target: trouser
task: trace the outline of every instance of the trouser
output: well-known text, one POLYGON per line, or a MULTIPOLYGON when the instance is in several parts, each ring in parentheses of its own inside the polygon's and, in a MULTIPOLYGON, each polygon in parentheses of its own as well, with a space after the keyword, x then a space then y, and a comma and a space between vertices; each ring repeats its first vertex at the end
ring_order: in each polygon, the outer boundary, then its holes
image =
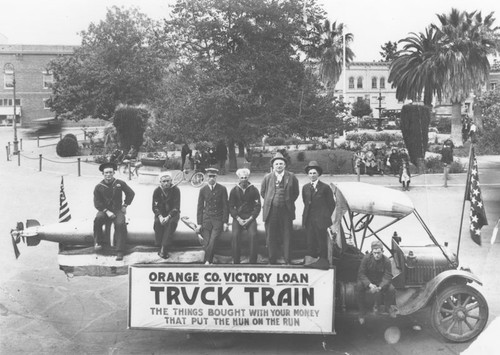
POLYGON ((315 223, 311 222, 306 222, 306 236, 308 251, 308 255, 315 258, 319 257, 327 259, 328 251, 328 246, 327 242, 328 234, 326 228, 319 228, 315 223))
POLYGON ((250 258, 249 263, 253 264, 257 263, 257 221, 253 220, 243 227, 240 225, 236 219, 233 219, 232 228, 232 250, 233 260, 234 264, 239 264, 240 262, 241 248, 240 250, 241 235, 243 230, 247 230, 250 244, 250 258))
POLYGON ((178 222, 178 219, 170 219, 166 224, 162 225, 158 217, 155 217, 154 221, 155 243, 156 246, 161 246, 164 253, 166 252, 169 245, 172 237, 176 230, 178 222))
MULTIPOLYGON (((395 289, 392 284, 388 284, 382 288, 382 290, 376 293, 371 294, 376 304, 384 304, 387 310, 389 310, 391 305, 396 305, 395 293, 395 289)), ((356 292, 359 314, 362 316, 366 314, 366 294, 369 288, 362 283, 358 281, 356 285, 356 292)))
POLYGON ((217 240, 222 233, 223 229, 223 223, 221 220, 213 219, 207 219, 203 220, 201 234, 205 242, 205 262, 213 263, 214 252, 214 248, 217 240))
POLYGON ((120 210, 117 211, 113 211, 116 217, 114 219, 110 219, 106 214, 107 213, 101 211, 97 212, 96 216, 94 220, 94 242, 97 244, 105 244, 105 242, 110 242, 104 240, 103 225, 114 223, 114 238, 116 247, 118 251, 124 251, 126 246, 127 231, 126 226, 125 214, 120 210))
POLYGON ((266 240, 269 256, 269 264, 276 264, 279 254, 279 249, 281 242, 283 245, 283 255, 286 264, 290 264, 290 243, 293 226, 293 221, 289 211, 285 206, 281 207, 272 206, 270 210, 269 214, 265 223, 266 235, 266 240))

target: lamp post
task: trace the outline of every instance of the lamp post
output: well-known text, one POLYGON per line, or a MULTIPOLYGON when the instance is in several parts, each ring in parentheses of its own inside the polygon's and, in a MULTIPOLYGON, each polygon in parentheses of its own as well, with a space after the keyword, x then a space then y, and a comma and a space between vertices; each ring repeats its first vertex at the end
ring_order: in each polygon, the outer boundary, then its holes
POLYGON ((382 108, 382 103, 383 97, 382 99, 381 91, 379 91, 378 102, 379 100, 379 107, 376 109, 379 110, 379 116, 377 119, 377 131, 382 131, 382 120, 383 122, 382 114, 382 110, 385 108, 382 108))
POLYGON ((14 133, 13 150, 13 154, 17 154, 19 153, 18 146, 17 129, 16 108, 16 87, 15 74, 15 70, 14 66, 10 63, 6 63, 4 66, 4 74, 8 75, 12 75, 13 100, 13 125, 14 133))

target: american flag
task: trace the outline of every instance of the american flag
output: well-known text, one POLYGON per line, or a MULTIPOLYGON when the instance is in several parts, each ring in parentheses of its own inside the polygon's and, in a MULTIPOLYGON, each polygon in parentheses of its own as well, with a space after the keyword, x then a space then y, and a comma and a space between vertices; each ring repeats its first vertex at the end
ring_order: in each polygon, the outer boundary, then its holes
POLYGON ((70 220, 71 216, 68 203, 65 195, 64 188, 64 184, 63 177, 61 177, 60 194, 60 199, 59 218, 59 222, 66 222, 70 220))
POLYGON ((471 153, 469 164, 469 168, 466 191, 465 198, 470 201, 470 232, 472 240, 477 244, 481 246, 481 229, 483 226, 488 224, 481 194, 477 163, 473 147, 471 147, 471 153))

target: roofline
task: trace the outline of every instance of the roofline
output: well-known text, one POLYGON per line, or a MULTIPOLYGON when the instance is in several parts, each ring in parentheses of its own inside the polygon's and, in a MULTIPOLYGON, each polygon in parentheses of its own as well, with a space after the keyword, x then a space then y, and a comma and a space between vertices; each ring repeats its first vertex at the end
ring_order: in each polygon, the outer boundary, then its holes
POLYGON ((0 46, 0 54, 7 54, 22 55, 26 54, 35 55, 43 55, 66 54, 73 54, 75 49, 79 47, 75 45, 32 45, 10 44, 4 44, 0 46))

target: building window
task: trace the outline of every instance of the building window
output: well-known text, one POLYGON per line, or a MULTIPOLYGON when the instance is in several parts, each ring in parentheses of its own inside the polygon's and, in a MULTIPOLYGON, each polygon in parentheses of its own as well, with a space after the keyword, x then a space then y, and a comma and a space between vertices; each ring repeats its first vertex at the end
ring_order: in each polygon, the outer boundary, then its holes
POLYGON ((372 77, 372 89, 377 89, 377 79, 376 77, 372 77))
POLYGON ((385 79, 386 78, 382 77, 380 79, 380 89, 385 89, 385 79))
POLYGON ((52 87, 53 81, 53 75, 51 71, 45 71, 42 73, 43 87, 45 89, 49 89, 52 87))
MULTIPOLYGON (((0 106, 13 106, 13 100, 11 99, 0 99, 0 106)), ((21 106, 21 101, 20 99, 16 99, 15 102, 16 102, 16 106, 21 106)))
POLYGON ((354 89, 354 77, 349 77, 349 89, 354 89))
POLYGON ((44 109, 50 109, 50 106, 49 108, 48 104, 50 100, 48 99, 43 99, 43 103, 44 109))
POLYGON ((357 82, 357 89, 363 89, 363 79, 362 77, 358 77, 357 82))
POLYGON ((14 73, 8 71, 4 73, 4 89, 13 89, 14 85, 14 73))
POLYGON ((494 91, 495 90, 497 89, 497 83, 495 82, 491 82, 490 85, 490 90, 494 91))

